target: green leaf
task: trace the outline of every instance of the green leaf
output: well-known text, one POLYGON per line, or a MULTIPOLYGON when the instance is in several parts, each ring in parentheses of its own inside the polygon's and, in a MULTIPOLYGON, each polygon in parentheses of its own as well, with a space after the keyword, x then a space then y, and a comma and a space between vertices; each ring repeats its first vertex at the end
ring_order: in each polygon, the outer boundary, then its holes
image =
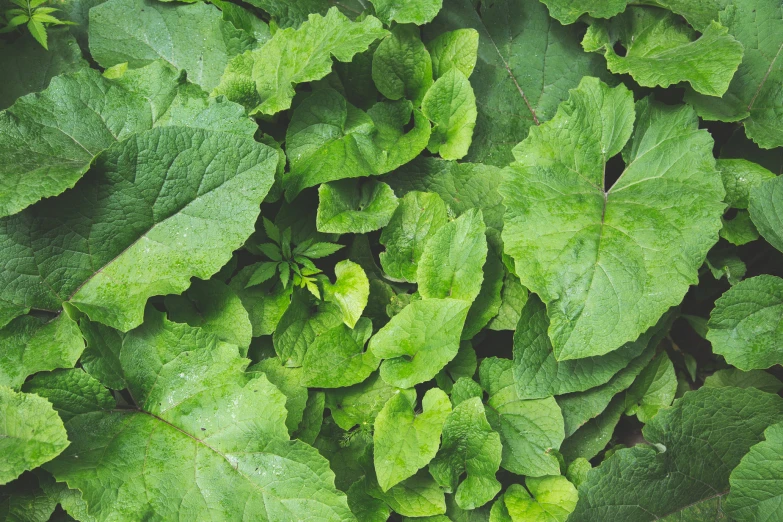
POLYGON ((31 35, 36 39, 44 49, 48 50, 47 35, 47 30, 41 21, 31 18, 27 23, 27 27, 31 35))
POLYGON ((303 419, 309 397, 307 389, 303 382, 303 373, 301 368, 291 368, 283 366, 278 357, 270 357, 248 368, 248 373, 262 373, 285 397, 285 407, 287 414, 284 422, 289 433, 293 434, 298 428, 303 419))
POLYGON ((631 415, 635 414, 641 423, 647 423, 663 408, 670 406, 675 397, 677 389, 677 380, 673 365, 665 352, 660 354, 644 369, 628 391, 628 395, 633 398, 640 397, 631 404, 627 405, 626 414, 631 415))
POLYGON ((251 342, 252 334, 252 325, 239 297, 223 282, 213 279, 205 281, 196 279, 185 293, 181 296, 167 296, 164 301, 170 320, 200 327, 206 332, 215 334, 219 339, 238 346, 244 356, 251 342))
POLYGON ((457 219, 446 224, 436 231, 426 243, 418 265, 416 280, 420 283, 418 289, 423 298, 446 298, 459 299, 471 302, 475 300, 480 291, 483 278, 482 268, 487 258, 487 246, 483 218, 480 210, 471 209, 457 219))
POLYGON ((189 287, 192 275, 206 280, 223 266, 253 231, 260 204, 272 184, 277 159, 274 150, 249 139, 230 134, 167 126, 142 133, 108 148, 79 186, 56 199, 44 201, 15 216, 0 220, 0 264, 15 267, 0 274, 0 299, 22 306, 55 311, 67 301, 93 319, 125 332, 142 323, 144 306, 149 296, 180 293, 189 287), (46 263, 37 263, 35 257, 45 249, 46 263), (63 234, 71 234, 67 244, 62 243, 63 234))
POLYGON ((362 314, 367 304, 369 295, 369 281, 363 269, 357 264, 348 260, 342 260, 335 265, 336 283, 324 283, 324 300, 333 302, 340 308, 343 322, 350 328, 354 328, 362 314))
POLYGON ((729 207, 739 209, 747 209, 749 204, 750 192, 754 187, 758 186, 767 180, 775 178, 774 174, 762 166, 744 159, 718 159, 716 165, 721 173, 726 195, 725 201, 729 207))
POLYGON ((103 387, 97 380, 80 369, 62 369, 51 372, 39 373, 34 376, 24 384, 23 389, 26 393, 38 395, 49 401, 65 423, 75 416, 99 410, 110 411, 115 408, 117 404, 110 391, 103 387))
POLYGON ((515 522, 565 522, 576 506, 578 496, 576 488, 565 477, 557 475, 537 478, 529 477, 525 479, 525 485, 527 489, 518 484, 511 485, 503 495, 503 501, 511 520, 515 522))
POLYGON ((266 262, 256 263, 253 267, 252 274, 245 286, 245 288, 256 286, 267 281, 273 277, 277 271, 277 263, 273 261, 271 262, 266 262))
POLYGON ((412 159, 423 149, 429 136, 429 125, 419 111, 412 110, 411 102, 379 103, 366 113, 349 104, 341 94, 331 89, 322 89, 312 94, 296 108, 286 134, 286 149, 291 170, 282 180, 289 201, 303 189, 322 183, 343 179, 383 174, 412 159), (414 118, 414 128, 404 135, 403 128, 411 118, 411 112, 414 118))
POLYGON ((750 192, 748 208, 753 223, 764 238, 774 247, 783 252, 783 207, 780 199, 783 194, 783 177, 777 177, 752 188, 750 192))
POLYGON ((393 100, 405 98, 413 102, 415 106, 419 106, 425 94, 433 82, 433 75, 431 58, 420 38, 418 27, 411 25, 397 25, 391 30, 391 34, 382 41, 373 54, 372 69, 372 78, 379 92, 388 99, 393 100))
POLYGON ((459 404, 447 417, 443 429, 443 441, 436 457, 430 462, 429 471, 436 481, 449 492, 454 492, 457 505, 463 509, 474 509, 488 503, 502 488, 495 475, 500 466, 502 449, 500 437, 491 427, 487 421, 483 405, 480 398, 473 398, 459 404), (463 481, 459 481, 462 474, 467 474, 463 481))
POLYGON ((734 368, 720 370, 709 376, 704 381, 704 386, 709 387, 730 387, 747 388, 751 387, 759 389, 766 392, 776 394, 783 388, 783 383, 776 377, 766 371, 758 370, 752 370, 747 372, 734 368))
POLYGON ((734 245, 739 246, 746 244, 759 238, 759 233, 752 221, 749 212, 745 210, 738 210, 736 216, 732 219, 722 218, 722 227, 719 233, 721 237, 725 239, 730 243, 734 245))
POLYGON ((466 76, 458 68, 453 68, 438 79, 427 92, 422 101, 422 113, 433 122, 433 130, 427 147, 430 152, 439 154, 442 158, 452 160, 461 159, 467 154, 471 143, 477 116, 476 99, 472 86, 466 76))
POLYGON ((433 516, 445 513, 446 509, 444 494, 440 486, 424 469, 417 474, 396 485, 384 493, 376 483, 368 487, 368 494, 383 501, 397 513, 404 516, 419 517, 433 516))
POLYGON ((250 0, 248 3, 265 11, 273 17, 278 26, 285 28, 290 27, 297 27, 307 20, 310 13, 326 14, 328 7, 328 2, 325 0, 250 0))
POLYGON ((325 393, 322 391, 311 391, 308 396, 302 419, 296 431, 291 436, 300 440, 312 446, 321 431, 324 418, 325 402, 325 393))
POLYGON ((440 10, 442 6, 443 0, 370 0, 376 12, 381 20, 388 25, 393 21, 402 24, 412 23, 418 25, 422 25, 431 22, 440 10))
POLYGON ((213 94, 223 94, 231 100, 243 104, 253 114, 271 115, 289 108, 295 92, 294 85, 324 78, 332 69, 332 57, 342 62, 349 62, 355 54, 363 52, 377 39, 387 34, 378 19, 368 15, 360 22, 353 22, 333 7, 324 16, 313 14, 297 29, 291 27, 277 31, 269 42, 258 49, 239 55, 228 63, 213 94))
POLYGON ((550 15, 565 25, 574 23, 583 15, 588 15, 593 18, 611 18, 623 12, 626 8, 627 0, 541 0, 548 7, 550 15))
POLYGON ((514 274, 506 273, 504 277, 501 295, 501 303, 497 314, 489 323, 488 328, 492 330, 515 330, 520 318, 522 312, 528 300, 528 291, 519 281, 518 277, 514 274))
POLYGON ((592 23, 582 42, 584 49, 589 52, 603 52, 610 71, 617 74, 630 74, 639 85, 649 87, 661 86, 665 87, 682 82, 688 82, 696 92, 711 96, 722 96, 726 91, 743 57, 743 46, 717 22, 711 22, 700 35, 680 17, 664 9, 632 6, 609 22, 597 21, 592 23), (613 48, 618 44, 624 46, 625 54, 621 56, 613 48))
POLYGON ((338 426, 345 430, 349 430, 358 425, 363 428, 372 426, 375 418, 389 399, 404 390, 388 384, 380 378, 379 373, 375 373, 361 383, 345 388, 341 388, 327 391, 326 401, 334 419, 338 426))
POLYGON ((238 105, 217 100, 208 100, 206 94, 177 75, 170 66, 158 62, 112 82, 90 68, 54 78, 43 93, 21 97, 11 108, 0 113, 0 160, 6 167, 0 175, 0 217, 16 213, 40 199, 56 195, 73 186, 88 170, 99 153, 116 142, 153 127, 169 125, 179 125, 230 132, 252 137, 257 126, 249 120, 238 105))
POLYGON ((577 458, 568 465, 566 477, 572 484, 578 488, 587 478, 587 474, 592 468, 592 466, 588 460, 583 458, 577 458))
POLYGON ((487 229, 488 243, 499 251, 502 247, 500 233, 503 227, 503 215, 505 208, 497 189, 502 179, 501 170, 493 166, 444 160, 432 157, 421 156, 415 160, 405 165, 386 177, 385 181, 393 188, 398 196, 403 196, 412 191, 430 192, 435 193, 441 197, 452 215, 458 216, 473 208, 481 210, 487 229))
POLYGON ((502 301, 501 293, 503 284, 503 280, 506 273, 502 261, 498 255, 491 251, 487 254, 487 260, 483 268, 483 279, 480 290, 469 311, 462 335, 462 339, 471 339, 479 333, 498 314, 502 301))
POLYGON ((310 245, 301 251, 301 255, 309 258, 316 259, 326 257, 336 252, 344 247, 344 245, 334 243, 322 242, 318 242, 310 245))
POLYGON ((712 344, 714 352, 724 356, 727 362, 743 370, 763 369, 783 362, 783 327, 780 322, 783 315, 783 279, 769 275, 761 275, 743 281, 732 287, 717 300, 710 316, 707 338, 712 344))
POLYGON ((380 374, 384 381, 395 386, 406 388, 432 379, 458 352, 461 333, 470 303, 465 301, 454 299, 426 299, 412 302, 396 315, 371 338, 368 349, 378 358, 385 359, 381 365, 380 374))
MULTIPOLYGON (((629 362, 627 366, 619 371, 606 383, 582 392, 578 392, 557 396, 557 402, 562 411, 565 429, 565 436, 569 437, 589 421, 603 413, 616 395, 628 389, 632 385, 641 388, 638 395, 640 399, 651 384, 650 380, 636 379, 646 368, 655 354, 654 347, 650 346, 640 355, 629 362), (634 384, 643 380, 644 384, 634 384)), ((655 375, 654 368, 651 374, 655 375)))
POLYGON ((233 57, 255 47, 255 39, 222 19, 221 13, 215 6, 201 2, 185 5, 174 3, 163 3, 150 0, 110 0, 91 9, 89 15, 89 44, 92 57, 104 69, 127 61, 129 68, 137 68, 159 59, 164 60, 179 70, 186 70, 190 80, 208 91, 216 87, 226 66, 233 57))
POLYGON ((398 204, 397 198, 387 184, 371 180, 345 180, 321 184, 318 189, 319 197, 319 202, 316 225, 319 232, 343 234, 348 233, 365 233, 380 229, 388 224, 398 204))
POLYGON ((0 418, 4 419, 0 427, 0 451, 4 456, 0 468, 0 484, 6 484, 21 475, 24 471, 33 469, 51 460, 63 451, 70 444, 62 422, 48 401, 36 395, 16 392, 5 386, 0 385, 0 418))
POLYGON ((416 282, 418 264, 428 239, 434 235, 436 231, 446 224, 447 218, 446 206, 443 201, 437 194, 418 192, 413 191, 407 194, 402 198, 389 223, 383 230, 379 240, 387 249, 380 254, 380 262, 384 270, 390 277, 405 281, 416 282))
POLYGON ((31 472, 0 488, 0 515, 4 520, 26 522, 49 522, 58 503, 58 499, 44 491, 39 484, 39 479, 31 472))
MULTIPOLYGON (((743 60, 732 80, 728 90, 720 99, 688 91, 684 100, 695 107, 700 117, 708 120, 741 121, 747 136, 764 148, 783 147, 783 127, 780 123, 783 94, 779 87, 783 77, 783 61, 778 59, 783 45, 783 6, 773 0, 750 0, 748 1, 712 2, 706 3, 708 7, 718 7, 708 13, 729 31, 745 48, 743 60)), ((686 11, 686 18, 693 2, 689 2, 686 11)), ((705 28, 696 26, 699 31, 705 28)))
POLYGON ((292 288, 279 285, 275 279, 250 288, 245 288, 256 267, 252 265, 241 270, 231 279, 229 286, 237 295, 248 313, 252 328, 252 335, 256 337, 273 334, 279 321, 291 303, 292 288))
POLYGON ((511 360, 491 357, 483 360, 480 369, 480 379, 482 387, 488 392, 489 396, 486 405, 486 412, 489 423, 500 435, 503 448, 501 466, 513 473, 533 477, 556 474, 560 473, 560 465, 552 450, 558 450, 565 437, 563 416, 557 403, 553 397, 529 400, 521 400, 516 392, 511 360))
POLYGON ((527 399, 544 397, 584 391, 607 383, 610 379, 644 351, 650 341, 653 332, 647 332, 634 342, 628 343, 605 355, 565 361, 557 361, 553 353, 552 344, 547 335, 549 324, 545 308, 537 296, 531 295, 522 309, 514 337, 514 373, 517 384, 517 392, 521 398, 527 399))
POLYGON ((444 423, 451 410, 451 404, 448 397, 442 390, 435 388, 427 391, 422 400, 422 413, 415 413, 416 399, 415 393, 397 393, 387 402, 376 418, 374 426, 374 466, 379 485, 384 492, 404 480, 414 475, 434 458, 440 444, 440 438, 444 423))
POLYGON ((455 381, 451 389, 450 398, 453 405, 456 406, 465 401, 475 397, 483 398, 484 391, 479 384, 470 378, 462 377, 455 381))
POLYGON ((561 446, 560 452, 568 462, 578 458, 592 459, 604 449, 612 437, 615 429, 625 409, 625 394, 619 394, 612 399, 603 412, 587 421, 565 440, 561 446))
POLYGON ((366 318, 360 318, 353 330, 345 324, 340 324, 317 336, 314 342, 309 346, 302 362, 303 370, 303 381, 308 387, 331 388, 339 388, 353 385, 365 381, 378 367, 381 361, 370 351, 364 351, 364 347, 372 334, 372 322, 366 318))
POLYGON ((353 520, 344 496, 334 488, 334 478, 327 461, 312 448, 298 441, 289 441, 284 421, 286 416, 285 397, 263 375, 243 372, 249 361, 240 357, 235 346, 198 336, 198 329, 165 321, 161 314, 151 312, 144 325, 126 336, 120 357, 137 409, 107 411, 97 410, 76 415, 66 422, 71 445, 67 451, 46 466, 56 479, 82 491, 90 512, 96 518, 137 519, 146 517, 171 518, 187 512, 196 517, 241 518, 249 510, 268 520, 316 516, 320 520, 353 520), (120 449, 138 444, 141 451, 131 453, 120 449))
POLYGON ((729 475, 752 445, 760 441, 765 428, 783 418, 783 398, 753 389, 704 388, 687 393, 670 408, 660 411, 643 429, 643 437, 650 443, 619 450, 587 475, 587 480, 579 486, 579 502, 570 519, 576 522, 596 519, 647 521, 655 520, 680 511, 691 504, 726 493, 729 488, 729 475))
POLYGON ((736 521, 776 520, 780 519, 780 507, 783 500, 783 455, 781 449, 783 445, 783 423, 778 423, 767 428, 764 433, 765 440, 751 447, 749 451, 742 459, 736 468, 732 471, 729 479, 731 488, 725 504, 726 513, 736 521))
POLYGON ((466 77, 470 77, 476 65, 479 42, 479 34, 475 29, 467 28, 442 33, 426 44, 432 61, 432 71, 435 79, 444 75, 452 69, 457 69, 466 77))
POLYGON ((501 0, 476 2, 472 0, 446 0, 442 12, 425 31, 424 40, 428 41, 445 32, 460 29, 472 28, 479 32, 478 59, 471 80, 476 99, 480 101, 472 145, 466 160, 505 167, 512 159, 511 148, 527 136, 530 129, 554 116, 558 104, 568 97, 568 90, 576 86, 584 75, 609 77, 604 61, 598 56, 583 52, 579 42, 581 38, 579 31, 551 22, 545 5, 540 2, 521 0, 501 0))
POLYGON ((0 385, 18 389, 28 376, 40 371, 52 370, 58 368, 69 368, 74 366, 86 347, 77 323, 64 311, 53 319, 31 316, 18 317, 0 330, 0 385))
POLYGON ((276 326, 273 337, 275 350, 285 366, 290 367, 296 367, 301 366, 306 352, 318 336, 342 323, 342 315, 338 306, 331 303, 314 304, 312 297, 305 291, 299 289, 293 293, 290 304, 276 326))
POLYGON ((127 388, 119 358, 121 348, 124 335, 119 331, 99 323, 90 321, 87 317, 81 317, 80 322, 80 328, 87 345, 79 361, 83 369, 92 377, 96 379, 106 387, 119 390, 127 388))
POLYGON ((718 280, 725 277, 731 285, 735 285, 743 279, 747 271, 747 266, 741 259, 737 251, 733 247, 723 248, 718 247, 711 250, 708 254, 705 264, 709 269, 715 279, 718 280))
POLYGON ((716 242, 723 208, 724 190, 712 156, 713 138, 704 130, 698 130, 698 119, 691 108, 659 105, 647 98, 637 103, 635 115, 632 95, 625 87, 609 88, 594 78, 585 78, 551 122, 532 130, 530 136, 514 149, 518 161, 506 170, 507 178, 500 188, 507 209, 503 237, 507 254, 512 256, 522 284, 539 295, 546 304, 550 320, 549 333, 557 360, 569 360, 605 354, 636 338, 654 324, 668 308, 679 303, 690 285, 698 282, 698 270, 711 246, 716 242), (613 186, 605 187, 604 172, 606 162, 622 150, 626 169, 613 186))
POLYGON ((24 35, 4 47, 4 51, 0 55, 0 67, 6 79, 0 86, 0 110, 8 108, 18 97, 34 92, 40 92, 47 88, 52 78, 62 74, 74 72, 88 66, 87 62, 83 59, 77 43, 67 31, 59 30, 51 30, 49 35, 48 50, 43 49, 40 44, 28 35, 24 35))

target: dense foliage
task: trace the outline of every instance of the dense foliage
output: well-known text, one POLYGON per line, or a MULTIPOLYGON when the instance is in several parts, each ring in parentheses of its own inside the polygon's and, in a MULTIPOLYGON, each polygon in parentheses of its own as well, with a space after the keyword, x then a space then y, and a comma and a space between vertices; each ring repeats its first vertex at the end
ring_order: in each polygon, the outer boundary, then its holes
POLYGON ((783 521, 783 81, 783 4, 778 0, 184 0, 0 0, 0 485, 0 519, 19 521, 253 520, 487 522, 783 521))

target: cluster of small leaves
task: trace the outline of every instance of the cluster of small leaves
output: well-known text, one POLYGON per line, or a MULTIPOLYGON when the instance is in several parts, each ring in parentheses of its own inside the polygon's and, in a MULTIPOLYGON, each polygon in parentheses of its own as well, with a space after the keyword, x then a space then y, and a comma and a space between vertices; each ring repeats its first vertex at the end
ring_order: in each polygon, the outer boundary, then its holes
POLYGON ((51 26, 72 24, 72 22, 59 19, 53 14, 60 10, 58 8, 50 7, 44 5, 49 0, 9 0, 15 7, 6 8, 3 14, 5 19, 0 29, 0 33, 7 33, 15 30, 21 26, 26 27, 30 34, 43 48, 48 50, 48 45, 47 28, 51 26))
POLYGON ((15 0, 2 9, 0 111, 0 518, 6 520, 168 520, 573 522, 706 520, 783 522, 783 102, 783 7, 779 0, 276 0, 58 0, 56 9, 40 1, 15 0))

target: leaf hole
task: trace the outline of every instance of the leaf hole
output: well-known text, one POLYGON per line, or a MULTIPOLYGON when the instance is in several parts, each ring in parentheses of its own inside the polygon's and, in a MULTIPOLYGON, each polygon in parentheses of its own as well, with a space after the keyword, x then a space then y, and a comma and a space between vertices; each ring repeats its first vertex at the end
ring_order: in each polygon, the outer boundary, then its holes
POLYGON ((618 41, 614 43, 613 49, 615 53, 616 54, 621 57, 625 57, 627 54, 627 50, 625 46, 619 41, 618 41))

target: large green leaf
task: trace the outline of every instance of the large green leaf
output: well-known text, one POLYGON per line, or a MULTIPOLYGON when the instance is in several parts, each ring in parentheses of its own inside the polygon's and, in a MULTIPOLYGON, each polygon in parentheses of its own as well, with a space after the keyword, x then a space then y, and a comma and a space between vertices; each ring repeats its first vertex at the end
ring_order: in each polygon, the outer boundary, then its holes
POLYGON ((781 520, 781 506, 783 506, 783 422, 770 426, 764 433, 764 440, 753 446, 731 473, 729 481, 731 488, 725 504, 726 513, 738 522, 764 520, 772 522, 781 520))
POLYGON ((446 298, 459 299, 471 302, 475 300, 481 289, 483 278, 482 270, 487 258, 487 244, 485 234, 485 227, 481 211, 472 208, 456 219, 446 224, 434 233, 426 243, 420 259, 417 272, 418 290, 423 298, 446 298))
POLYGON ((628 343, 608 354, 567 361, 557 361, 553 353, 552 344, 547 335, 549 324, 545 308, 537 296, 531 295, 522 309, 515 332, 513 354, 515 379, 519 396, 527 399, 544 397, 584 391, 605 384, 616 374, 642 353, 649 344, 653 332, 647 332, 634 342, 628 343))
POLYGON ((27 470, 33 469, 56 457, 69 445, 63 423, 48 401, 34 394, 16 392, 0 384, 0 451, 4 457, 0 463, 0 485, 10 482, 27 470))
POLYGON ((313 14, 297 29, 291 27, 277 31, 271 40, 260 48, 237 56, 228 63, 219 84, 215 89, 215 94, 224 94, 230 99, 246 106, 252 114, 257 113, 271 115, 289 108, 294 95, 294 85, 324 78, 332 69, 332 57, 342 62, 350 62, 354 55, 364 51, 377 39, 387 34, 378 19, 368 15, 360 22, 353 22, 338 11, 337 7, 332 7, 324 16, 313 14))
POLYGON ((750 189, 748 207, 753 223, 764 238, 777 249, 783 252, 783 207, 781 197, 783 193, 783 175, 772 179, 768 180, 750 189))
POLYGON ((640 355, 629 362, 627 366, 619 371, 606 383, 582 392, 576 392, 558 396, 557 402, 561 409, 564 421, 565 434, 568 438, 588 422, 603 413, 617 394, 629 388, 637 380, 637 376, 645 369, 655 353, 653 347, 649 347, 640 355))
POLYGON ((196 279, 186 292, 179 296, 166 296, 164 301, 170 320, 200 327, 205 331, 216 334, 223 341, 236 345, 245 353, 250 344, 252 336, 252 325, 239 297, 224 283, 216 279, 205 281, 196 279))
POLYGON ((457 504, 460 508, 468 510, 487 504, 499 491, 501 486, 495 477, 500 465, 502 447, 499 435, 491 427, 487 421, 483 405, 480 398, 476 397, 458 404, 448 416, 443 427, 443 440, 440 450, 429 466, 430 473, 440 485, 450 492, 454 492, 457 504), (466 474, 464 480, 459 481, 462 474, 466 474))
POLYGON ((104 68, 127 62, 129 67, 138 68, 161 58, 179 70, 185 70, 190 80, 209 91, 217 85, 226 66, 231 58, 255 46, 255 39, 222 19, 220 11, 214 6, 204 2, 198 2, 188 5, 160 2, 152 0, 110 0, 91 9, 89 15, 89 44, 92 58, 104 68))
POLYGON ((274 331, 273 340, 275 350, 285 366, 292 367, 301 366, 304 357, 310 345, 314 342, 316 337, 343 323, 340 309, 334 303, 314 303, 312 297, 308 291, 301 289, 293 293, 290 304, 280 319, 274 331))
POLYGON ((486 412, 489 423, 500 435, 503 448, 501 465, 506 469, 519 475, 535 477, 560 473, 560 465, 552 450, 558 450, 564 438, 564 420, 559 406, 553 397, 539 399, 521 400, 516 392, 512 369, 514 363, 509 359, 487 358, 482 361, 480 368, 480 377, 481 385, 489 395, 486 405, 486 412))
POLYGON ((472 208, 480 209, 487 228, 488 242, 500 250, 500 232, 503 227, 503 218, 504 208, 501 197, 497 189, 501 181, 501 169, 492 166, 473 163, 461 163, 430 157, 422 156, 403 166, 384 178, 400 197, 412 191, 431 192, 439 195, 453 215, 460 215, 472 208))
MULTIPOLYGON (((783 147, 783 126, 780 119, 783 114, 783 90, 779 89, 783 77, 783 61, 780 57, 783 46, 783 5, 775 0, 730 0, 732 1, 705 2, 711 16, 719 21, 745 48, 743 60, 726 93, 719 99, 692 92, 686 93, 686 101, 694 106, 701 117, 709 120, 732 121, 742 121, 747 136, 764 148, 783 147)), ((671 8, 689 18, 693 18, 692 2, 669 1, 671 8)))
MULTIPOLYGON (((269 521, 313 517, 323 520, 353 520, 344 496, 334 488, 334 476, 324 458, 314 449, 298 441, 287 440, 285 398, 262 373, 244 372, 249 361, 240 357, 237 348, 199 333, 197 328, 169 322, 160 314, 151 310, 144 325, 126 336, 120 357, 136 407, 116 410, 92 409, 69 418, 66 428, 72 442, 69 450, 46 466, 56 479, 82 491, 91 515, 99 519, 177 518, 186 514, 195 518, 239 519, 249 516, 269 521)), ((63 398, 55 402, 56 409, 67 410, 74 398, 63 398)), ((77 396, 83 391, 75 387, 72 394, 77 396)))
POLYGON ((767 180, 772 179, 776 176, 763 166, 744 159, 720 159, 715 163, 721 173, 726 193, 726 204, 732 208, 741 209, 748 209, 751 188, 752 189, 767 180))
POLYGON ((617 74, 630 74, 640 85, 649 87, 660 86, 665 87, 687 81, 697 92, 711 96, 722 96, 726 91, 743 57, 743 46, 718 23, 713 21, 699 36, 684 20, 667 10, 647 7, 629 7, 625 12, 609 21, 596 21, 592 23, 582 43, 586 51, 599 51, 604 53, 609 70, 617 74), (618 43, 624 47, 625 55, 618 55, 614 48, 618 43))
POLYGON ((41 371, 73 367, 86 347, 77 323, 64 311, 58 316, 52 319, 30 315, 18 317, 0 330, 0 385, 18 389, 28 376, 41 371))
POLYGON ((611 18, 622 12, 626 9, 627 0, 541 0, 548 7, 550 15, 564 24, 571 24, 575 22, 583 15, 588 15, 594 18, 611 18))
POLYGON ((444 422, 451 411, 451 404, 448 397, 442 390, 436 388, 427 391, 421 402, 422 411, 418 413, 414 412, 416 401, 416 393, 400 393, 391 397, 376 418, 374 426, 374 467, 379 484, 383 491, 387 491, 393 486, 412 476, 431 461, 437 453, 444 422))
POLYGON ((537 478, 531 477, 525 479, 525 488, 518 484, 512 484, 498 501, 493 505, 492 512, 496 518, 491 518, 491 522, 565 522, 576 505, 578 496, 576 488, 566 477, 557 475, 537 478))
POLYGON ((383 174, 411 160, 426 146, 430 131, 429 122, 407 101, 377 103, 366 113, 348 103, 342 95, 333 89, 322 89, 312 94, 296 108, 286 134, 286 149, 291 171, 282 179, 287 198, 290 202, 301 190, 322 183, 344 179, 383 174), (413 117, 414 127, 406 133, 403 129, 413 117))
POLYGON ((319 196, 319 203, 316 223, 318 231, 326 233, 365 233, 382 228, 388 224, 398 204, 397 197, 388 185, 374 180, 355 180, 349 179, 320 185, 318 190, 319 196))
POLYGON ((587 479, 579 486, 579 502, 570 519, 576 522, 597 520, 632 520, 641 522, 655 520, 679 511, 697 502, 727 493, 729 486, 729 475, 752 446, 761 440, 766 427, 783 419, 783 398, 753 389, 725 388, 702 388, 697 391, 687 393, 671 407, 658 413, 643 429, 644 438, 650 443, 619 450, 587 474, 587 479))
POLYGON ((507 177, 500 189, 507 210, 503 235, 506 250, 513 258, 521 282, 545 301, 550 320, 549 333, 558 361, 607 354, 651 328, 668 308, 679 303, 690 285, 698 282, 698 270, 711 246, 717 241, 721 222, 724 191, 712 154, 713 140, 707 131, 699 129, 696 114, 688 107, 661 106, 647 98, 637 103, 635 114, 632 94, 624 87, 610 88, 593 78, 585 78, 550 122, 532 130, 530 136, 515 148, 517 162, 507 169, 507 177), (614 185, 607 187, 604 179, 606 162, 621 151, 626 168, 614 185))
POLYGON ((334 420, 343 430, 349 430, 358 424, 363 428, 367 428, 373 424, 375 418, 390 398, 404 390, 388 384, 376 372, 364 381, 358 384, 345 388, 340 388, 333 390, 328 390, 326 398, 327 406, 331 411, 334 420))
POLYGON ((450 361, 457 355, 459 349, 460 335, 471 303, 456 299, 425 299, 411 302, 370 339, 369 350, 377 357, 384 360, 381 365, 380 374, 384 381, 395 386, 406 388, 430 380, 450 361))
POLYGON ((725 357, 727 362, 743 370, 760 369, 783 363, 783 326, 781 322, 783 315, 783 279, 769 275, 762 275, 742 281, 734 286, 716 301, 715 307, 711 313, 707 338, 712 344, 715 352, 725 357))
POLYGON ((77 71, 88 66, 87 62, 82 58, 81 52, 74 38, 65 30, 50 30, 47 51, 33 37, 27 34, 0 48, 0 68, 3 72, 4 80, 0 85, 0 110, 5 109, 13 104, 16 99, 27 94, 44 90, 53 78, 61 74, 77 71))
POLYGON ((422 101, 422 113, 433 122, 433 128, 427 148, 430 152, 439 154, 443 159, 454 160, 463 158, 468 152, 472 139, 477 116, 476 96, 468 79, 458 68, 453 68, 437 80, 427 92, 422 101))
POLYGON ((425 192, 411 191, 402 198, 389 223, 383 230, 379 242, 387 248, 379 257, 384 271, 392 278, 412 282, 416 281, 418 264, 427 242, 447 221, 447 212, 445 204, 438 194, 425 192))
POLYGON ((421 25, 431 22, 441 8, 443 0, 371 0, 380 19, 389 24, 394 21, 400 24, 411 24, 421 25))
POLYGON ((66 300, 94 319, 124 332, 142 323, 145 302, 150 296, 181 292, 189 286, 192 275, 205 280, 220 269, 253 231, 261 202, 271 186, 278 158, 275 150, 238 135, 180 127, 163 127, 140 133, 109 148, 78 186, 57 198, 36 204, 22 213, 0 220, 0 263, 10 268, 0 273, 0 299, 23 309, 59 310, 66 300))
POLYGON ((415 106, 419 106, 427 90, 432 86, 433 80, 432 62, 429 53, 421 41, 418 28, 411 25, 397 25, 392 29, 391 34, 379 44, 373 55, 372 68, 372 74, 373 80, 379 92, 390 100, 397 100, 403 98, 413 101, 415 106))
POLYGON ((426 41, 447 31, 470 28, 479 32, 478 60, 470 80, 479 104, 474 134, 467 160, 501 166, 507 165, 512 158, 510 149, 528 134, 528 130, 552 117, 559 103, 567 98, 569 89, 575 87, 583 76, 607 74, 602 58, 581 51, 579 32, 554 22, 549 18, 546 6, 537 1, 519 0, 445 0, 443 9, 424 33, 426 41))
POLYGON ((337 388, 354 385, 365 380, 378 368, 380 361, 370 350, 364 351, 364 347, 372 334, 372 323, 366 318, 361 318, 353 330, 344 324, 340 324, 318 335, 313 343, 309 346, 302 362, 304 382, 310 387, 337 388))
POLYGON ((434 79, 439 78, 454 68, 462 72, 465 77, 470 77, 476 65, 478 53, 479 35, 475 29, 467 28, 442 33, 427 44, 427 48, 431 56, 434 79))
POLYGON ((367 305, 369 294, 369 282, 366 274, 361 266, 349 260, 344 260, 337 263, 334 269, 336 280, 334 284, 324 283, 324 300, 335 303, 340 310, 343 321, 349 328, 354 328, 367 305))
POLYGON ((248 3, 254 6, 261 8, 272 16, 280 27, 297 27, 307 20, 310 13, 326 14, 330 2, 326 0, 249 0, 248 3))
POLYGON ((57 195, 74 185, 87 171, 99 153, 117 141, 128 138, 134 133, 165 125, 180 125, 231 132, 252 136, 257 127, 244 114, 239 105, 207 98, 207 94, 187 82, 172 68, 162 62, 157 62, 141 70, 127 73, 113 82, 90 68, 54 78, 45 92, 21 97, 12 107, 0 113, 0 161, 5 166, 0 176, 0 216, 13 214, 43 198, 57 195))

